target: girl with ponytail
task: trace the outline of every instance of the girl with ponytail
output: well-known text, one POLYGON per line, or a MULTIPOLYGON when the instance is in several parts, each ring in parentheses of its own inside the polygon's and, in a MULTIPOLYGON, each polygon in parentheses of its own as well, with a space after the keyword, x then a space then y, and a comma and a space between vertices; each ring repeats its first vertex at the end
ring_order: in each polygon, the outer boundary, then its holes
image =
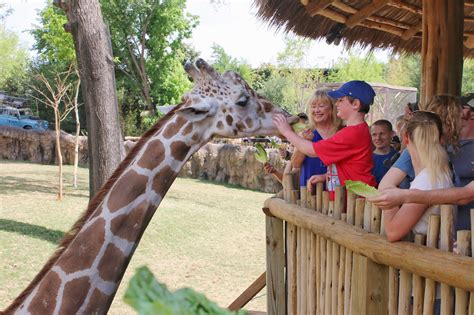
MULTIPOLYGON (((418 111, 413 113, 412 117, 406 126, 405 132, 403 136, 403 140, 410 154, 415 173, 415 177, 410 186, 410 189, 429 190, 447 188, 452 187, 451 173, 449 165, 448 155, 441 140, 443 132, 442 122, 438 115, 434 113, 425 111, 418 111)), ((439 214, 440 210, 438 205, 431 205, 408 203, 384 212, 384 227, 389 241, 397 241, 401 239, 412 230, 415 233, 427 234, 428 220, 431 214, 439 214)))

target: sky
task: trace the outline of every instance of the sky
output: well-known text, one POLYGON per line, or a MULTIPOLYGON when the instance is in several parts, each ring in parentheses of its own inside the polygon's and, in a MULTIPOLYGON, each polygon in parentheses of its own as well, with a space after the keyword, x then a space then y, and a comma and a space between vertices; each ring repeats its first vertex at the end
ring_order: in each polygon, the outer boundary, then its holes
MULTIPOLYGON (((207 60, 211 58, 212 51, 211 47, 214 43, 223 47, 226 53, 237 59, 243 59, 255 67, 263 63, 276 63, 278 53, 284 50, 284 34, 275 30, 255 17, 256 8, 252 6, 253 0, 225 0, 223 4, 212 4, 210 0, 187 0, 187 12, 199 16, 200 24, 193 32, 193 36, 190 42, 200 54, 201 57, 207 60)), ((32 28, 37 21, 37 11, 44 7, 46 0, 2 0, 14 10, 6 20, 5 25, 8 30, 16 32, 25 46, 30 47, 33 43, 33 38, 25 31, 32 28)), ((347 55, 342 46, 328 45, 322 41, 313 41, 306 62, 307 66, 330 67, 338 59, 347 55)), ((387 53, 379 52, 379 59, 387 60, 387 53)))

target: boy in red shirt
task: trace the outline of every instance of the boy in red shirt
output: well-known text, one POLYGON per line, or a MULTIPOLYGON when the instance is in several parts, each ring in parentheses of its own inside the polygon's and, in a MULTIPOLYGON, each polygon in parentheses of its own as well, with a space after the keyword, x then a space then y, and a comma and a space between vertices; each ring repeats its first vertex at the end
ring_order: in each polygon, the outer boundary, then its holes
POLYGON ((310 141, 300 137, 293 131, 283 115, 275 115, 273 120, 280 133, 284 136, 301 152, 308 156, 318 157, 328 166, 327 183, 327 189, 330 193, 330 199, 334 200, 335 185, 344 185, 346 180, 361 181, 372 186, 376 186, 376 182, 372 172, 373 164, 370 129, 364 119, 366 113, 368 113, 375 96, 375 92, 369 84, 364 81, 348 81, 337 90, 329 92, 329 96, 336 100, 337 116, 346 121, 346 127, 337 132, 333 137, 313 143, 310 141))

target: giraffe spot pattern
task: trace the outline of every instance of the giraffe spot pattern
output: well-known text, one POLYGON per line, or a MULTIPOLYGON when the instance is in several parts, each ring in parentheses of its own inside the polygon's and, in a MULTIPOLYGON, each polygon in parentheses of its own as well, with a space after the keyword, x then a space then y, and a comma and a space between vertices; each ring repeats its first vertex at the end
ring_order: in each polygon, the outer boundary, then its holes
POLYGON ((140 167, 152 170, 153 169, 160 164, 161 164, 164 158, 165 149, 163 143, 159 140, 152 140, 147 146, 142 156, 138 162, 138 164, 140 167))
POLYGON ((233 121, 233 117, 231 115, 227 115, 226 117, 226 121, 229 126, 232 126, 233 121))
POLYGON ((170 145, 171 151, 171 155, 175 160, 182 161, 185 159, 190 149, 190 147, 185 143, 181 141, 175 141, 170 145))
POLYGON ((236 127, 238 131, 242 132, 245 128, 245 125, 244 127, 243 123, 240 122, 236 124, 236 127))
POLYGON ((247 118, 245 121, 246 124, 248 128, 252 128, 253 126, 253 122, 251 118, 247 118))
POLYGON ((119 178, 117 183, 113 187, 110 196, 114 196, 108 200, 108 206, 111 212, 114 212, 130 203, 134 200, 139 196, 145 192, 146 185, 148 180, 148 177, 137 173, 133 170, 129 170, 119 178))
POLYGON ((178 174, 169 167, 170 166, 166 166, 158 172, 155 177, 153 181, 152 187, 155 192, 160 195, 163 196, 165 195, 177 175, 178 174))
POLYGON ((85 269, 90 267, 97 256, 104 241, 105 235, 105 220, 101 218, 86 229, 78 234, 61 256, 56 264, 66 273, 71 273, 85 269), (89 237, 94 234, 93 238, 89 237))
POLYGON ((106 281, 116 282, 122 277, 124 261, 127 259, 132 258, 130 257, 124 256, 123 252, 112 243, 107 245, 107 247, 103 256, 99 263, 98 268, 99 274, 102 279, 106 281))
POLYGON ((183 136, 185 136, 192 132, 193 128, 193 124, 191 123, 189 123, 184 129, 182 133, 183 136))
POLYGON ((199 133, 195 133, 195 135, 194 133, 191 139, 194 141, 198 141, 200 138, 201 137, 199 133))
POLYGON ((178 116, 174 122, 169 123, 163 133, 163 136, 167 139, 168 139, 175 135, 179 133, 179 131, 182 127, 187 121, 186 119, 179 116, 178 116))
POLYGON ((218 129, 223 129, 224 127, 224 123, 223 125, 222 121, 219 121, 216 126, 218 129))
POLYGON ((139 234, 142 229, 142 224, 147 212, 146 211, 148 207, 148 203, 144 201, 141 203, 127 215, 126 213, 115 218, 111 221, 111 231, 114 235, 132 242, 137 240, 139 234))
POLYGON ((88 293, 90 286, 90 282, 89 277, 83 277, 72 280, 65 284, 62 304, 59 313, 62 314, 76 314, 82 305, 88 293))
POLYGON ((97 289, 94 289, 88 304, 84 312, 84 314, 105 314, 107 311, 108 305, 103 304, 105 303, 103 302, 107 300, 108 297, 109 299, 113 298, 106 295, 97 289))
POLYGON ((61 280, 55 272, 49 271, 45 276, 39 285, 38 292, 31 302, 27 310, 33 314, 52 314, 55 308, 56 304, 56 297, 58 293, 59 288, 61 284, 61 280))
POLYGON ((265 112, 267 113, 272 111, 273 107, 273 106, 270 102, 266 101, 262 101, 262 104, 265 112))

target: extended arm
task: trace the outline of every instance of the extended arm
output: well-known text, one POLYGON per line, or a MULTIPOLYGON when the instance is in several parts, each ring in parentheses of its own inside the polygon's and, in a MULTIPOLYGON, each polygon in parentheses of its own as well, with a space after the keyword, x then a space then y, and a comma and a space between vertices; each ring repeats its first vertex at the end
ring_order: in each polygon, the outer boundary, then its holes
POLYGON ((295 148, 303 154, 307 156, 313 157, 317 157, 313 147, 312 141, 307 140, 299 136, 293 131, 291 127, 287 122, 285 117, 280 114, 276 114, 273 118, 273 122, 280 132, 287 140, 293 144, 295 148))
POLYGON ((412 189, 408 190, 395 188, 384 190, 379 197, 369 198, 369 201, 383 209, 389 209, 404 203, 440 204, 453 204, 464 205, 474 200, 474 181, 471 181, 471 183, 463 187, 459 187, 433 190, 427 190, 429 191, 412 189))
POLYGON ((410 232, 410 231, 416 224, 423 215, 429 206, 421 204, 409 203, 410 204, 405 204, 400 208, 396 207, 389 210, 384 211, 383 222, 387 238, 388 241, 393 242, 397 241, 401 239, 410 232))
POLYGON ((394 188, 398 187, 398 186, 403 180, 406 176, 406 173, 400 169, 392 166, 389 170, 383 177, 378 187, 379 191, 384 191, 385 189, 394 188))

